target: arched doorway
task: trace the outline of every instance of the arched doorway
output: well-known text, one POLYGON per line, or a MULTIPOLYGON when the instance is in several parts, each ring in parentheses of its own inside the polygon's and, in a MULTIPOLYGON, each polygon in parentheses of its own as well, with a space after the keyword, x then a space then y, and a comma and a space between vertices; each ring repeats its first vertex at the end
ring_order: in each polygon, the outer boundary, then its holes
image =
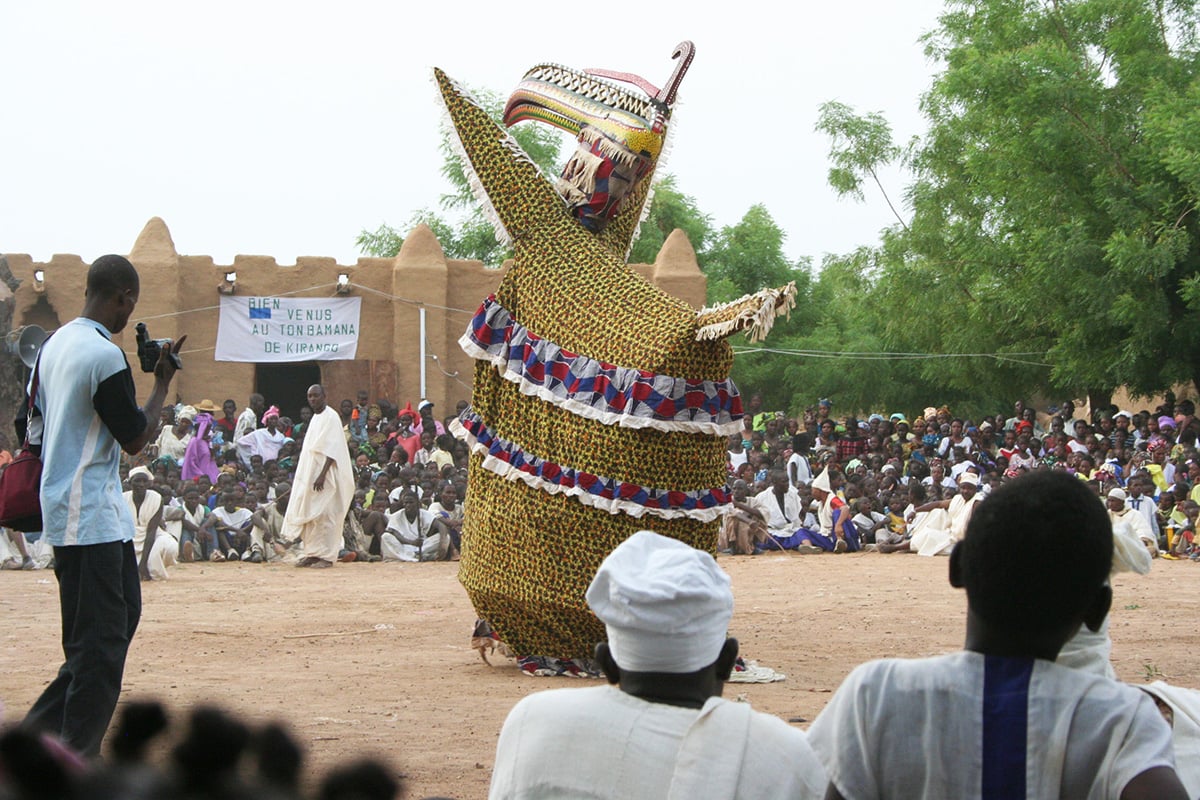
POLYGON ((263 396, 268 406, 273 405, 278 406, 282 414, 298 422, 300 409, 307 404, 306 396, 309 386, 321 383, 321 371, 318 362, 311 362, 256 364, 255 391, 263 396))
POLYGON ((57 312, 46 299, 45 295, 40 295, 34 304, 26 308, 20 321, 19 326, 38 325, 48 332, 54 332, 60 325, 59 316, 57 312))

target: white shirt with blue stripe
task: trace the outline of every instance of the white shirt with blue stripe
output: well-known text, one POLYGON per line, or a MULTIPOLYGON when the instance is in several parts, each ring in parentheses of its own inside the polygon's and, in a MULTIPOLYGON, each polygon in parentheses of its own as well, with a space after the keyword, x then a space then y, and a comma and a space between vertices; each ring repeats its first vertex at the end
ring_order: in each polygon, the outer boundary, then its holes
POLYGON ((999 657, 964 651, 926 659, 886 659, 861 665, 851 673, 809 729, 809 742, 821 759, 832 782, 847 800, 870 798, 954 798, 958 800, 1006 800, 1010 798, 1117 798, 1131 779, 1152 767, 1174 767, 1171 731, 1148 694, 1116 681, 1040 659, 999 657))
POLYGON ((44 534, 52 546, 92 545, 133 539, 133 521, 123 498, 119 472, 121 444, 138 437, 147 423, 135 400, 131 369, 122 350, 111 341, 111 334, 102 324, 82 316, 59 328, 42 347, 38 368, 40 381, 36 401, 42 417, 42 482, 40 494, 44 534))

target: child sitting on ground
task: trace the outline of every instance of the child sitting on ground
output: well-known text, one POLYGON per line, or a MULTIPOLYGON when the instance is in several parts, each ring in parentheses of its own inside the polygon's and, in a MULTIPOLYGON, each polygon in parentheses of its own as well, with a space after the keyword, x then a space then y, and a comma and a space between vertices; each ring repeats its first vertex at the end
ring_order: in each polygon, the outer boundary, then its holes
POLYGON ((873 510, 873 501, 868 497, 862 497, 855 501, 854 508, 857 513, 852 519, 864 542, 874 544, 879 531, 884 530, 887 524, 887 516, 873 510))
POLYGON ((1197 518, 1200 517, 1200 505, 1191 499, 1180 502, 1178 506, 1184 515, 1186 520, 1183 526, 1176 531, 1174 539, 1173 555, 1180 558, 1190 558, 1194 560, 1200 559, 1200 548, 1195 540, 1195 534, 1197 518))
POLYGON ((1082 482, 1062 472, 1038 471, 1003 485, 975 510, 964 538, 950 554, 950 584, 968 593, 965 650, 923 660, 884 659, 855 668, 813 724, 808 736, 832 780, 826 798, 1000 797, 1183 798, 1187 795, 1175 772, 1170 729, 1147 694, 1127 685, 1052 663, 1062 647, 1083 624, 1096 631, 1107 615, 1113 596, 1107 582, 1113 559, 1113 535, 1105 508, 1082 482))
POLYGON ((886 526, 876 532, 876 543, 879 552, 894 552, 894 548, 906 540, 907 526, 905 519, 905 510, 906 498, 898 489, 889 496, 887 503, 888 513, 886 517, 886 526))

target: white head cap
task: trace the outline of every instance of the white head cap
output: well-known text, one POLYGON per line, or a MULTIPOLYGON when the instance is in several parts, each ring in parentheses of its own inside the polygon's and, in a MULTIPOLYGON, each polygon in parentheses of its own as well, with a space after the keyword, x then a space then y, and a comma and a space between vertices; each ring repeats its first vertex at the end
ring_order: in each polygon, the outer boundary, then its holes
POLYGON ((966 484, 970 484, 974 486, 978 486, 980 482, 980 476, 974 473, 968 471, 962 473, 958 481, 959 485, 966 484))
POLYGON ((1107 497, 1109 499, 1114 499, 1123 502, 1127 500, 1127 494, 1120 488, 1114 488, 1108 492, 1107 497))
POLYGON ((811 484, 812 488, 819 489, 827 493, 832 493, 832 489, 830 480, 828 467, 826 467, 811 484))
POLYGON ((589 606, 606 627, 610 651, 619 668, 634 672, 691 673, 715 662, 726 639, 733 608, 731 580, 708 553, 645 529, 625 540, 603 561, 585 596, 589 606))

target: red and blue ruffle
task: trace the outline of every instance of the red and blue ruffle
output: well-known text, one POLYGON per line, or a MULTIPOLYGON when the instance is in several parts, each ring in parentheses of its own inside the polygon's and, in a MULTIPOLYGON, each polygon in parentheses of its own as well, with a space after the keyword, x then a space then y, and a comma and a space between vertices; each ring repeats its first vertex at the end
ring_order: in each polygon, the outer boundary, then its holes
POLYGON ((696 491, 682 491, 648 487, 593 474, 548 461, 526 452, 516 444, 497 435, 472 408, 467 408, 451 425, 454 434, 467 441, 472 450, 484 456, 483 467, 496 474, 551 493, 565 493, 588 505, 615 513, 625 513, 639 518, 647 514, 664 518, 686 517, 702 521, 711 521, 722 514, 730 500, 723 487, 696 491))
POLYGON ((491 362, 505 379, 517 384, 523 394, 534 396, 583 417, 628 428, 651 428, 663 431, 728 435, 742 431, 743 408, 739 391, 731 380, 719 381, 691 380, 615 365, 570 352, 545 339, 538 337, 512 318, 509 312, 490 295, 481 305, 458 344, 474 358, 491 362))

